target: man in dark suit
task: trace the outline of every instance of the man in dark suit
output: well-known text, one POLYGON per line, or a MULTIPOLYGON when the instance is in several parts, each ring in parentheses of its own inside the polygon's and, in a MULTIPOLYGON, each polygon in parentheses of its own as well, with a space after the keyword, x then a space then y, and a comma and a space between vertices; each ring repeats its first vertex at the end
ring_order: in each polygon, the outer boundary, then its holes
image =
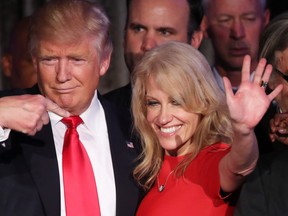
MULTIPOLYGON (((52 1, 36 12, 33 18, 29 40, 29 44, 34 65, 37 71, 38 84, 31 89, 10 92, 1 95, 30 94, 23 96, 17 96, 17 99, 36 97, 41 108, 36 119, 33 130, 16 129, 19 131, 11 130, 8 140, 2 140, 0 155, 0 214, 4 216, 37 216, 69 216, 67 209, 65 185, 63 178, 64 165, 62 154, 66 126, 62 121, 61 115, 80 116, 84 122, 77 127, 77 132, 90 160, 96 182, 101 215, 112 215, 125 216, 134 215, 141 196, 140 192, 131 175, 137 153, 135 143, 131 142, 129 112, 124 110, 116 109, 98 94, 97 89, 100 76, 105 74, 109 66, 112 46, 108 33, 109 27, 109 20, 101 8, 95 4, 83 1, 52 1), (48 112, 49 118, 45 115, 46 109, 54 111, 47 101, 54 101, 57 110, 64 109, 59 113, 48 112)), ((30 103, 28 102, 22 107, 28 109, 30 103)), ((71 195, 77 200, 79 194, 71 195)), ((8 127, 4 122, 2 128, 8 127)), ((81 201, 76 201, 77 205, 81 201)))
POLYGON ((245 183, 242 188, 235 212, 234 216, 281 216, 288 215, 288 201, 287 197, 288 191, 287 183, 288 179, 288 146, 282 145, 282 147, 271 153, 263 155, 259 160, 257 164, 256 168, 253 172, 247 179, 245 183))
MULTIPOLYGON (((203 12, 200 0, 182 0, 178 1, 172 0, 127 0, 127 15, 125 27, 124 48, 124 53, 125 61, 131 75, 135 66, 145 52, 168 41, 178 41, 190 44, 197 49, 200 45, 202 40, 202 32, 200 29, 200 25, 203 16, 203 12)), ((124 105, 130 109, 132 91, 131 83, 128 83, 127 85, 107 93, 104 96, 118 105, 124 105)))
MULTIPOLYGON (((235 215, 240 216, 260 215, 263 216, 281 216, 288 215, 288 189, 287 185, 288 179, 288 122, 288 105, 287 101, 288 95, 288 83, 287 68, 288 58, 287 54, 288 48, 288 13, 286 12, 272 19, 262 33, 259 45, 259 56, 266 59, 273 67, 273 71, 270 77, 267 90, 272 91, 279 84, 283 85, 283 90, 274 98, 274 111, 267 122, 265 127, 268 127, 267 133, 271 139, 273 147, 272 152, 261 156, 258 162, 255 170, 247 179, 242 188, 236 210, 235 215)), ((263 139, 263 145, 267 146, 268 142, 263 139)))

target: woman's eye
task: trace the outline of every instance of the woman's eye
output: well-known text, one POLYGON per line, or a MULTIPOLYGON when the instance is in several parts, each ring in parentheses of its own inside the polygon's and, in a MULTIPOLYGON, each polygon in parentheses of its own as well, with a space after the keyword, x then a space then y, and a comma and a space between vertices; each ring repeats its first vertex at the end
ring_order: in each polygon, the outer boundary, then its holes
POLYGON ((178 101, 174 100, 171 101, 172 104, 177 106, 181 105, 178 101))
POLYGON ((156 101, 147 100, 146 103, 147 106, 154 106, 160 104, 156 101))

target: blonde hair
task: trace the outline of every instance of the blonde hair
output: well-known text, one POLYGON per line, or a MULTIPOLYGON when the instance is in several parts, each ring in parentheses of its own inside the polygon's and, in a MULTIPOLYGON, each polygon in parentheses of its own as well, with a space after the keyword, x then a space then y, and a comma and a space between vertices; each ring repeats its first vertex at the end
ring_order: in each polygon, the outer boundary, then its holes
POLYGON ((156 135, 146 119, 147 110, 145 97, 146 91, 146 87, 149 77, 153 77, 158 86, 186 110, 195 113, 200 114, 201 119, 193 137, 193 142, 198 146, 190 146, 191 153, 186 158, 178 167, 178 175, 183 174, 186 168, 198 153, 205 147, 220 141, 232 143, 232 129, 227 105, 226 104, 225 96, 219 88, 214 78, 208 62, 200 52, 188 44, 177 42, 169 42, 145 53, 142 59, 134 70, 132 80, 133 89, 132 96, 132 111, 134 119, 135 128, 140 135, 143 147, 143 151, 139 158, 140 163, 134 171, 135 178, 144 189, 148 189, 152 186, 156 179, 162 164, 164 153, 160 145, 156 135))
POLYGON ((29 49, 34 56, 37 52, 38 44, 40 40, 44 40, 53 41, 65 44, 72 43, 76 43, 83 39, 83 36, 91 37, 92 41, 94 38, 96 48, 100 58, 104 59, 110 55, 113 49, 109 34, 109 29, 110 21, 102 8, 97 4, 82 0, 64 0, 60 1, 52 1, 47 3, 33 15, 29 38, 29 49))

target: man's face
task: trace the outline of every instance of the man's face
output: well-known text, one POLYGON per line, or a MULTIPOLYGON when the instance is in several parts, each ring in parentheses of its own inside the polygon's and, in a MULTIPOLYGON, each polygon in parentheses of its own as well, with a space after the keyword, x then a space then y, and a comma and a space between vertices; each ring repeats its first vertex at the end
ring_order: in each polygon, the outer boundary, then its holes
POLYGON ((205 14, 207 19, 207 32, 211 40, 215 50, 216 65, 219 65, 227 70, 241 70, 243 58, 246 54, 251 55, 252 61, 257 61, 259 37, 262 30, 269 20, 269 11, 264 12, 260 3, 260 0, 213 0, 210 7, 207 10, 205 14))
POLYGON ((100 62, 99 55, 91 38, 81 38, 78 43, 66 44, 55 43, 48 41, 40 41, 39 45, 38 52, 33 58, 34 64, 38 73, 38 82, 42 94, 54 101, 62 108, 70 112, 75 115, 79 115, 87 109, 90 104, 98 85, 100 76, 104 75, 108 67, 110 58, 104 59, 100 62))
POLYGON ((275 56, 276 62, 274 66, 274 80, 273 78, 269 84, 269 88, 271 84, 272 85, 272 89, 275 89, 277 85, 282 84, 283 88, 281 92, 275 97, 275 100, 282 111, 283 112, 287 113, 288 111, 288 99, 287 101, 288 95, 288 81, 283 78, 283 77, 279 75, 281 74, 285 75, 286 79, 288 76, 288 48, 287 48, 282 51, 277 51, 275 52, 275 56), (277 74, 275 70, 279 70, 277 74))
POLYGON ((188 42, 187 33, 189 17, 189 9, 187 0, 135 0, 131 2, 129 10, 129 15, 126 32, 125 33, 124 49, 125 55, 125 61, 131 73, 136 64, 145 52, 168 41, 174 40, 172 41, 188 42))
POLYGON ((11 88, 25 88, 32 87, 37 81, 37 74, 33 66, 32 59, 27 47, 28 30, 28 26, 24 25, 27 23, 17 26, 17 30, 14 34, 11 42, 10 52, 3 56, 2 61, 3 71, 5 76, 9 79, 11 88))
POLYGON ((12 53, 12 64, 11 62, 12 71, 10 79, 11 83, 11 88, 26 88, 31 87, 35 84, 37 83, 37 74, 33 66, 31 55, 29 54, 27 50, 26 50, 22 52, 19 50, 20 51, 16 53, 13 55, 12 53))

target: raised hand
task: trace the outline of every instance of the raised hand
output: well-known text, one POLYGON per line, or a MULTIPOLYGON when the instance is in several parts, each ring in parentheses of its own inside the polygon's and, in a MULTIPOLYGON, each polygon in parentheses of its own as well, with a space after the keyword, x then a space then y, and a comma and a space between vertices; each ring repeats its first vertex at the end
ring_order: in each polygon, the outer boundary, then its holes
POLYGON ((66 117, 70 115, 68 112, 60 108, 59 106, 48 99, 40 95, 23 95, 19 96, 9 96, 0 98, 0 126, 11 129, 30 135, 34 135, 38 131, 42 129, 43 125, 48 124, 49 120, 48 111, 52 111, 61 116, 66 117))
POLYGON ((261 58, 255 72, 252 81, 250 77, 250 67, 251 61, 250 56, 246 55, 243 60, 241 84, 235 95, 233 92, 230 81, 224 76, 224 83, 226 95, 226 99, 232 121, 232 124, 234 133, 234 137, 230 152, 220 161, 220 170, 221 188, 227 192, 233 191, 239 187, 243 182, 246 176, 254 170, 259 156, 257 140, 254 132, 254 128, 259 122, 267 110, 271 102, 282 89, 282 85, 278 86, 267 96, 265 92, 265 86, 267 85, 272 69, 272 65, 266 65, 266 60, 261 58))
POLYGON ((231 117, 235 128, 241 131, 241 133, 249 133, 259 122, 267 110, 271 102, 282 89, 284 87, 281 85, 277 86, 269 95, 266 95, 265 90, 265 82, 267 84, 272 71, 272 67, 270 64, 266 65, 266 60, 262 58, 259 62, 255 72, 252 81, 250 75, 250 69, 251 59, 248 55, 244 57, 242 71, 242 76, 241 83, 238 90, 234 96, 230 81, 224 76, 224 83, 227 101, 231 117), (264 83, 264 86, 260 85, 264 83))

